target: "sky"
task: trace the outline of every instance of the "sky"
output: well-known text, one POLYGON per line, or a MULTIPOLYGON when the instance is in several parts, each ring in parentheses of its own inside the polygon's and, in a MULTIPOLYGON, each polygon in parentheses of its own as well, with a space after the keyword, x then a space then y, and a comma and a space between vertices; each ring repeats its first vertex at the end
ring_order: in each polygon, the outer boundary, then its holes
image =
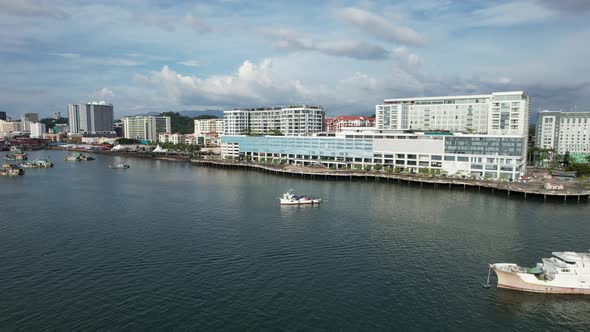
POLYGON ((59 111, 66 114, 66 104, 103 100, 114 104, 115 117, 148 112, 220 109, 298 104, 318 104, 324 106, 328 115, 353 114, 373 114, 376 105, 387 98, 491 93, 495 91, 524 91, 532 97, 532 113, 540 109, 590 111, 590 22, 590 0, 529 0, 507 1, 464 0, 336 1, 262 1, 220 0, 204 1, 136 0, 120 1, 0 0, 0 110, 18 119, 23 112, 37 112, 43 117, 59 111))

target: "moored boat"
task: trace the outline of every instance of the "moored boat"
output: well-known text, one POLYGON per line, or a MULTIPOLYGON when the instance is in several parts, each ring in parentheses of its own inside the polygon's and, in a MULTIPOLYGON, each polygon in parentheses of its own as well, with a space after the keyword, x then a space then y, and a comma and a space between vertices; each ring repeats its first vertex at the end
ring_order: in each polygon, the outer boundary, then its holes
POLYGON ((75 154, 69 153, 65 158, 64 160, 67 161, 79 161, 81 160, 79 156, 79 154, 75 154))
POLYGON ((3 164, 1 169, 0 170, 0 175, 5 176, 16 176, 25 174, 24 170, 14 165, 10 164, 3 164))
POLYGON ((38 159, 36 160, 28 161, 20 163, 19 164, 20 167, 27 168, 50 168, 54 166, 54 164, 48 160, 44 159, 38 159))
POLYGON ((28 158, 27 154, 22 152, 20 149, 12 148, 10 153, 9 153, 5 155, 5 159, 13 161, 23 161, 28 159, 28 158))
POLYGON ((91 156, 82 154, 79 155, 79 156, 82 161, 88 161, 95 160, 95 158, 91 156))
POLYGON ((280 197, 280 204, 283 205, 304 205, 311 204, 309 205, 319 204, 321 203, 321 199, 316 198, 312 198, 308 196, 303 195, 303 196, 294 195, 291 191, 287 191, 289 192, 284 193, 282 197, 281 199, 280 197))
POLYGON ((522 267, 512 263, 499 263, 491 264, 490 268, 494 270, 498 278, 497 287, 502 288, 528 292, 560 294, 581 294, 590 295, 590 253, 562 252, 553 252, 551 258, 543 258, 541 263, 537 263, 536 267, 530 268, 522 267))

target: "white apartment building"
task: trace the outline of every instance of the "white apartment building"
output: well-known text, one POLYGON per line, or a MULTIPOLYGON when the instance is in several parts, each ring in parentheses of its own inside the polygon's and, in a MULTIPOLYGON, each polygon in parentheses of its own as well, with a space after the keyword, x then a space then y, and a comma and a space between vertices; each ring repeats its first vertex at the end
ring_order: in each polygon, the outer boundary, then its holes
POLYGON ((102 101, 100 102, 91 102, 84 104, 69 104, 67 108, 68 110, 68 119, 70 131, 72 133, 89 132, 87 133, 104 132, 108 132, 113 131, 113 124, 114 120, 113 105, 102 101))
POLYGON ((167 116, 127 116, 123 118, 124 138, 143 140, 157 141, 159 134, 167 133, 171 132, 171 118, 167 116))
POLYGON ((247 109, 229 110, 224 112, 224 134, 230 135, 253 134, 268 134, 278 130, 284 135, 289 136, 303 136, 323 131, 325 127, 325 112, 323 108, 318 106, 299 105, 301 106, 274 107, 266 108, 247 109))
POLYGON ((528 131, 530 107, 530 98, 521 91, 512 92, 494 92, 488 95, 476 95, 409 98, 386 99, 383 104, 376 105, 376 127, 380 129, 467 132, 477 134, 502 135, 527 135, 528 131))
POLYGON ((178 133, 173 134, 163 133, 164 134, 159 134, 158 141, 159 142, 163 143, 182 144, 186 144, 186 135, 185 135, 178 133))
POLYGON ((43 134, 46 132, 46 128, 45 124, 37 122, 30 122, 30 137, 33 138, 43 138, 43 134))
POLYGON ((565 154, 566 152, 575 153, 590 153, 590 112, 560 112, 542 111, 538 113, 536 128, 536 138, 535 143, 537 147, 550 149, 554 149, 560 154, 565 154))
POLYGON ((224 128, 224 119, 215 118, 211 119, 194 119, 194 135, 219 135, 223 134, 224 128))

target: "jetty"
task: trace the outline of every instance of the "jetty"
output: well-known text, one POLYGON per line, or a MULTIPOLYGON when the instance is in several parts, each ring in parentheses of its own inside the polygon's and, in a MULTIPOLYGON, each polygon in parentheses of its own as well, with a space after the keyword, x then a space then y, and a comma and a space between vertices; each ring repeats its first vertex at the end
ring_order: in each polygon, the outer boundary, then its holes
POLYGON ((543 182, 518 182, 487 180, 480 180, 467 178, 447 177, 436 177, 419 174, 399 173, 391 173, 383 171, 337 170, 325 168, 316 168, 288 165, 273 165, 259 164, 252 162, 208 159, 190 159, 191 163, 198 166, 234 169, 253 170, 265 173, 282 176, 297 177, 304 179, 360 181, 380 181, 390 183, 404 183, 443 189, 457 189, 481 191, 483 189, 494 193, 506 195, 506 197, 519 196, 526 198, 531 197, 541 198, 545 201, 549 200, 558 200, 566 202, 581 202, 590 203, 590 190, 579 187, 569 187, 565 190, 556 190, 546 189, 543 182))

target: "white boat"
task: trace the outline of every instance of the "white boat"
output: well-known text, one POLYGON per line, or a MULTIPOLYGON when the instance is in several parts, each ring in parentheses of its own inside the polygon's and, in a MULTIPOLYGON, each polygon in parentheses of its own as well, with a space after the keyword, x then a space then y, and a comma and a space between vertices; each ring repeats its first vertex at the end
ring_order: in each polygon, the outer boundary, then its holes
POLYGON ((283 205, 295 205, 310 204, 312 205, 321 203, 321 199, 312 198, 307 196, 299 196, 295 195, 290 191, 287 192, 282 195, 282 198, 280 198, 280 204, 283 205))
POLYGON ((126 169, 130 168, 130 166, 126 164, 118 163, 120 164, 109 165, 109 168, 118 169, 126 169))
POLYGON ((521 291, 541 293, 564 294, 583 294, 590 295, 590 253, 562 252, 553 252, 551 258, 543 258, 541 263, 537 263, 536 267, 532 268, 525 268, 512 263, 498 263, 490 265, 490 269, 494 270, 498 278, 497 287, 521 291))

